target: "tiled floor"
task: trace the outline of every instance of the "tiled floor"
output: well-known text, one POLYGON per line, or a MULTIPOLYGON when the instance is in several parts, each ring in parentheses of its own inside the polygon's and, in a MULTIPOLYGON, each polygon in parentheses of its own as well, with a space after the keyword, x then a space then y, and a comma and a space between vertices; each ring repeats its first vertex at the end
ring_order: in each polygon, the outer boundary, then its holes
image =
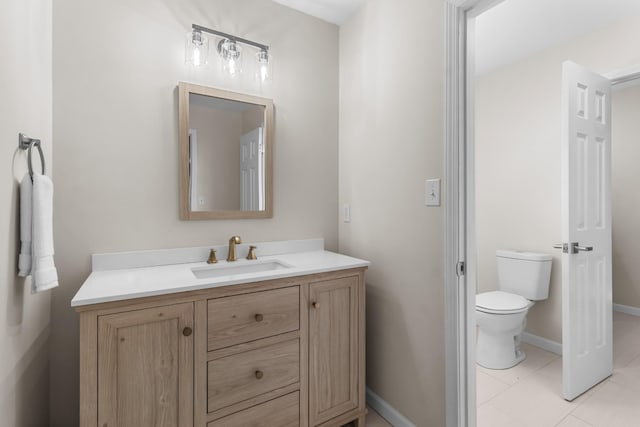
POLYGON ((572 402, 565 401, 562 397, 562 358, 557 355, 527 344, 522 344, 527 357, 522 363, 508 370, 491 370, 477 366, 477 381, 478 427, 623 427, 640 426, 640 318, 616 312, 613 316, 614 354, 614 371, 612 376, 572 402))
MULTIPOLYGON (((381 416, 374 410, 370 407, 367 407, 368 411, 365 422, 367 427, 394 427, 390 424, 381 416)), ((355 422, 344 425, 343 427, 351 427, 356 424, 355 422)))
POLYGON ((366 427, 394 427, 390 424, 376 412, 376 411, 369 407, 369 411, 366 417, 366 427))

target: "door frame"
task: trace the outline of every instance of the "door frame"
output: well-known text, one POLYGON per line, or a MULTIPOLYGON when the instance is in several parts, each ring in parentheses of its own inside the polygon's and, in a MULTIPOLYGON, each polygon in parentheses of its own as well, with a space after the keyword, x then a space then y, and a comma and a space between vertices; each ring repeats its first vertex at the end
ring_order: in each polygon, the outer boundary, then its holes
POLYGON ((473 134, 473 82, 471 70, 475 56, 473 34, 474 18, 504 0, 445 0, 445 195, 445 254, 444 278, 445 294, 445 347, 446 427, 476 427, 475 334, 475 313, 467 308, 475 306, 475 257, 469 256, 475 249, 475 235, 467 232, 475 220, 474 202, 475 198, 472 183, 474 159, 473 134))
MULTIPOLYGON (((469 70, 473 69, 475 54, 473 35, 475 17, 505 0, 445 0, 445 195, 445 247, 444 283, 445 299, 445 347, 446 427, 476 427, 475 334, 475 320, 472 309, 475 305, 475 234, 471 233, 475 219, 475 200, 473 175, 475 166, 475 154, 473 126, 474 80, 469 70), (460 272, 460 263, 465 267, 460 272)), ((640 64, 602 74, 614 85, 640 78, 640 64)))

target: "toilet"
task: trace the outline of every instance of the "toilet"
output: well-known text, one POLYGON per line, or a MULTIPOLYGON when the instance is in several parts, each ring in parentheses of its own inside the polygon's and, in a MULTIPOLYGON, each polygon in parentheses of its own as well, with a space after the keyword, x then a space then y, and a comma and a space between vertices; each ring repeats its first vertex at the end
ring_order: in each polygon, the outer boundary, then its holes
POLYGON ((551 255, 529 252, 509 250, 496 250, 498 281, 498 291, 487 292, 476 295, 476 319, 478 327, 477 344, 477 363, 485 368, 494 369, 506 369, 516 365, 526 358, 520 347, 520 335, 524 330, 528 311, 535 301, 546 300, 548 296, 552 259, 551 255))

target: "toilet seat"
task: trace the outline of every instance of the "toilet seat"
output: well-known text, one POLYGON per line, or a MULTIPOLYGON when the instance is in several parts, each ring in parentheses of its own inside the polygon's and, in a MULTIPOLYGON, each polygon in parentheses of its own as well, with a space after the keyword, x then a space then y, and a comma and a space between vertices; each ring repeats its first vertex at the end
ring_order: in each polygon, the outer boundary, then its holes
POLYGON ((486 313, 493 314, 514 314, 527 311, 534 303, 519 295, 501 291, 493 291, 479 294, 476 295, 476 310, 486 313))

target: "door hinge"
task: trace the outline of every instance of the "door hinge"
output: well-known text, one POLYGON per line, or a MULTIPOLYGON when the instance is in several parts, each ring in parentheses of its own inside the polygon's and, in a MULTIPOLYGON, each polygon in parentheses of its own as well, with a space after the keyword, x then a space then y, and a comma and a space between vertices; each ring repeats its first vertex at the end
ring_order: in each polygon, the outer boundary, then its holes
POLYGON ((456 264, 456 275, 459 277, 465 275, 465 262, 461 261, 456 264))

